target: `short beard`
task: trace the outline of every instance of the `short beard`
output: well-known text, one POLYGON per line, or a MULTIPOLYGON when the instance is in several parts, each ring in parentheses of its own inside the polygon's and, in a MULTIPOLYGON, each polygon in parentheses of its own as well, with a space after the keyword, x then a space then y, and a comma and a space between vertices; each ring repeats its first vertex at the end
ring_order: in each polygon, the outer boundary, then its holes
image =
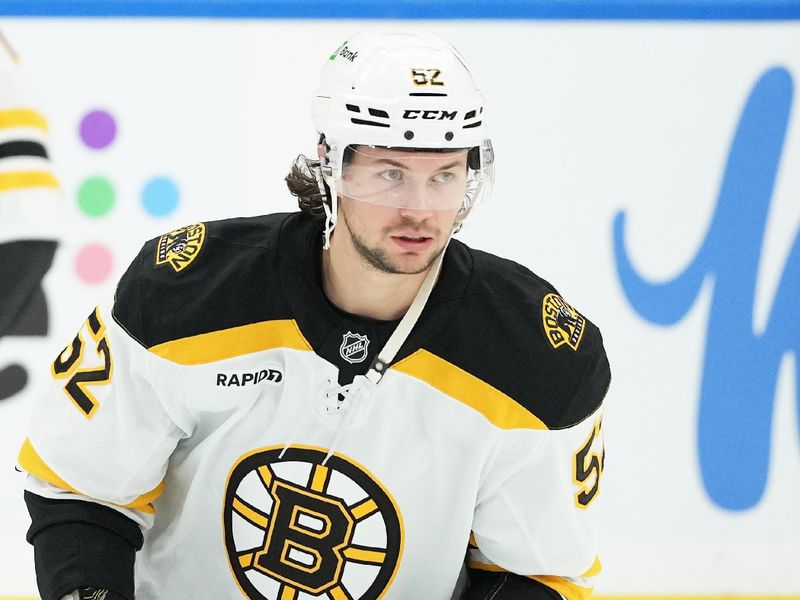
POLYGON ((411 275, 423 273, 429 269, 444 249, 444 247, 433 253, 425 265, 419 269, 411 270, 402 270, 390 260, 385 251, 381 249, 368 247, 352 230, 349 225, 345 216, 344 220, 348 227, 348 232, 352 243, 359 257, 369 265, 379 271, 390 274, 411 275))
POLYGON ((381 249, 370 248, 363 243, 356 235, 350 232, 350 236, 354 247, 360 258, 374 268, 384 273, 410 275, 422 273, 429 269, 441 253, 443 248, 434 253, 423 267, 413 270, 402 270, 390 261, 385 251, 381 249))

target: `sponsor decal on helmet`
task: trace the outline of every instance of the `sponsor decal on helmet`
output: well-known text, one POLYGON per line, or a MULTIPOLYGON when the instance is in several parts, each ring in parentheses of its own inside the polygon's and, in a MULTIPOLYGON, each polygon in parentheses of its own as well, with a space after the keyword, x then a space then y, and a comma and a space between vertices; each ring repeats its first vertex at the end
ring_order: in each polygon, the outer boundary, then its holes
POLYGON ((329 60, 335 60, 339 56, 351 62, 354 62, 358 55, 358 51, 353 51, 347 47, 347 41, 344 41, 329 58, 329 60))
POLYGON ((186 268, 196 259, 204 243, 206 235, 206 228, 204 223, 197 223, 170 232, 162 236, 158 241, 156 261, 157 266, 169 265, 177 272, 186 268))
POLYGON ((359 363, 365 360, 367 356, 367 350, 369 343, 367 336, 354 333, 348 331, 343 337, 342 343, 340 347, 340 354, 343 359, 352 364, 359 363))
POLYGON ((399 564, 404 542, 402 520, 397 504, 377 478, 356 462, 335 452, 325 463, 326 451, 320 448, 293 446, 284 450, 280 445, 255 450, 239 458, 231 470, 226 487, 223 514, 224 541, 232 573, 244 597, 254 600, 273 600, 311 596, 319 598, 375 600, 383 596, 393 580, 399 564))
POLYGON ((542 304, 542 316, 545 332, 553 348, 557 348, 565 344, 574 350, 577 350, 582 339, 586 322, 584 317, 568 304, 558 294, 550 293, 544 297, 542 304))

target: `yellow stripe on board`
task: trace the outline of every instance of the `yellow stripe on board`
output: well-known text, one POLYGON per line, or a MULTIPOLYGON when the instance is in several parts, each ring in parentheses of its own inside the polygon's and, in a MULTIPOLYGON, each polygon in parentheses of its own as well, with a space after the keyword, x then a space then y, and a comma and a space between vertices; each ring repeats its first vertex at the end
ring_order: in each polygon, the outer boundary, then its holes
POLYGON ((548 429, 545 424, 513 399, 480 379, 426 350, 420 349, 390 368, 426 382, 442 392, 481 413, 493 424, 503 429, 513 429, 522 428, 542 430, 548 429))
POLYGON ((274 320, 256 323, 188 337, 162 343, 148 349, 154 354, 178 364, 187 365, 196 365, 205 364, 256 352, 277 348, 287 348, 308 351, 313 349, 301 333, 294 320, 274 320))
POLYGON ((5 192, 17 189, 22 189, 42 187, 60 189, 59 181, 51 173, 44 171, 20 171, 0 174, 0 192, 5 192))
POLYGON ((37 111, 30 109, 10 109, 6 110, 0 110, 0 128, 23 127, 31 127, 39 129, 46 132, 48 131, 48 125, 46 119, 37 111))
MULTIPOLYGON (((19 452, 18 461, 23 470, 40 478, 55 486, 80 495, 87 495, 74 488, 58 476, 45 462, 31 444, 30 440, 26 438, 19 452)), ((162 494, 165 488, 163 480, 156 488, 140 496, 130 503, 125 505, 115 505, 124 508, 134 509, 149 514, 155 514, 155 509, 152 502, 162 494)))

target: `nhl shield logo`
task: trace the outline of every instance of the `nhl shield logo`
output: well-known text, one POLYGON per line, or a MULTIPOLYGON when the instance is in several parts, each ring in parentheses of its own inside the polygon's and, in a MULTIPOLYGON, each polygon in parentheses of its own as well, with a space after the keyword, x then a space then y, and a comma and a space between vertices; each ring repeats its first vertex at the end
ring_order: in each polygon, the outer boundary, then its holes
POLYGON ((369 341, 366 335, 361 335, 348 331, 343 337, 342 343, 340 347, 340 354, 343 359, 352 364, 361 362, 365 360, 367 356, 367 350, 369 341))

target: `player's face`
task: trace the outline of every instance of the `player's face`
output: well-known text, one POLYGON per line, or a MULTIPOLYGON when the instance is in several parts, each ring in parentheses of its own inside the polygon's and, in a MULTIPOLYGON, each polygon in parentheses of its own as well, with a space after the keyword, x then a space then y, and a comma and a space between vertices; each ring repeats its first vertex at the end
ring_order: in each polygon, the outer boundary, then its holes
POLYGON ((466 152, 458 151, 445 153, 429 152, 411 152, 379 148, 369 148, 355 153, 352 163, 343 176, 344 188, 352 193, 341 196, 338 231, 344 229, 348 242, 361 259, 379 271, 396 274, 415 274, 425 272, 444 248, 464 196, 466 187, 467 157, 466 152))

